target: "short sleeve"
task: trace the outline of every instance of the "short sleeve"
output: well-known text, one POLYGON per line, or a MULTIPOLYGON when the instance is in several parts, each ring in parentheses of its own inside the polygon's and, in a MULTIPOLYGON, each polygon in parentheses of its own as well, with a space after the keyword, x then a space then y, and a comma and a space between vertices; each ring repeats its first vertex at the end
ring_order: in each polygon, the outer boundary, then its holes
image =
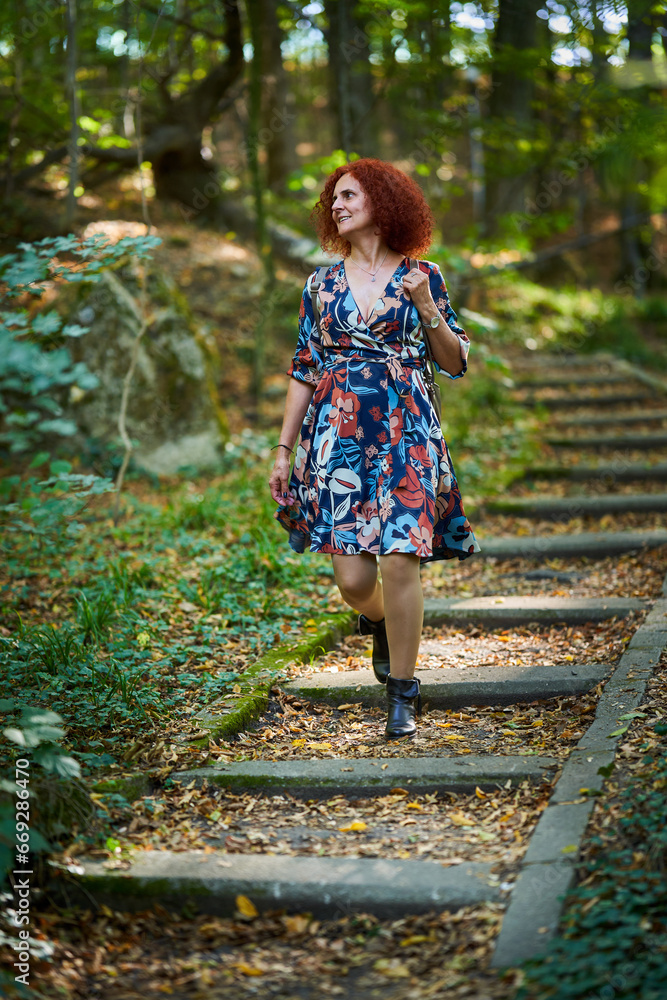
POLYGON ((435 304, 450 329, 456 334, 459 339, 463 369, 456 375, 452 375, 435 363, 436 370, 452 379, 463 377, 467 370, 467 358, 470 346, 470 341, 466 333, 457 323, 457 316, 451 305, 444 279, 437 264, 431 264, 429 279, 430 290, 435 304))
POLYGON ((318 363, 312 351, 311 344, 315 324, 311 296, 310 286, 316 272, 313 272, 306 281, 302 295, 298 318, 298 338, 295 353, 287 374, 297 380, 309 383, 315 383, 319 380, 318 363))

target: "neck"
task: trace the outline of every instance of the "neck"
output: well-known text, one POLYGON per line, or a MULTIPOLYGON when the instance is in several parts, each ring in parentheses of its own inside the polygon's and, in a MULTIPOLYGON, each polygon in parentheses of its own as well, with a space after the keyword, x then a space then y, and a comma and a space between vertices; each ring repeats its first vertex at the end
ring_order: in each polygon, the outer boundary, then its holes
POLYGON ((379 267, 384 258, 388 255, 389 248, 381 238, 372 235, 365 238, 361 236, 350 241, 351 245, 350 257, 364 267, 372 271, 379 267))

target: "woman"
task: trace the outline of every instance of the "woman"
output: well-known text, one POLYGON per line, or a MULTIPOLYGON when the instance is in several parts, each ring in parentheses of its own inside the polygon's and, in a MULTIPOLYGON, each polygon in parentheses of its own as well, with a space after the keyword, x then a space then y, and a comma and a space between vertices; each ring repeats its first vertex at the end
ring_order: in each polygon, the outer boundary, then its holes
POLYGON ((465 374, 469 341, 450 306, 445 284, 436 264, 423 260, 411 270, 410 257, 421 257, 431 244, 433 218, 419 187, 405 173, 378 159, 361 159, 338 168, 329 176, 313 214, 323 250, 342 253, 343 259, 327 268, 314 301, 311 287, 316 271, 306 281, 299 314, 299 333, 276 458, 269 482, 279 521, 289 531, 292 548, 330 553, 337 585, 344 601, 359 613, 359 632, 373 636, 373 669, 378 680, 386 684, 389 707, 386 736, 390 739, 414 735, 421 706, 419 683, 414 674, 423 621, 423 597, 419 572, 421 562, 456 557, 463 559, 480 549, 465 515, 445 440, 425 389, 422 373, 426 355, 421 324, 425 323, 437 368, 455 379, 465 374), (290 454, 295 456, 290 478, 290 454))

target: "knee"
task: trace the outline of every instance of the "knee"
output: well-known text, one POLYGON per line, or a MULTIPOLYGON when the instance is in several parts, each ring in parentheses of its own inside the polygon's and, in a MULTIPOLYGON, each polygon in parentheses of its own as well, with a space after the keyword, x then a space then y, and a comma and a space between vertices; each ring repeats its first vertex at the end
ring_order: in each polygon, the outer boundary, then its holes
POLYGON ((377 585, 377 570, 375 564, 371 566, 356 560, 354 564, 351 562, 335 565, 335 576, 337 585, 344 601, 351 606, 356 608, 359 604, 363 604, 372 599, 377 585))
POLYGON ((366 579, 350 577, 343 580, 337 578, 337 584, 343 599, 347 604, 354 608, 364 604, 372 598, 375 592, 376 586, 375 581, 371 583, 366 579))

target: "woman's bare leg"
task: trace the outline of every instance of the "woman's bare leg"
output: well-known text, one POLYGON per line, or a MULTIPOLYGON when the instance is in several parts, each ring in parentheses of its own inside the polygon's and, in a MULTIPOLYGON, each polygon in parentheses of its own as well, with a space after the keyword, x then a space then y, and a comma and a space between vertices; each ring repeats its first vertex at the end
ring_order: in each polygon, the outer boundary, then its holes
POLYGON ((332 561, 336 582, 344 601, 351 607, 373 621, 379 621, 384 617, 383 588, 378 578, 376 557, 367 553, 351 555, 332 555, 332 561))
POLYGON ((397 679, 412 679, 414 674, 423 624, 423 594, 420 577, 420 559, 412 554, 392 553, 379 558, 384 590, 384 614, 391 661, 391 676, 397 679))

